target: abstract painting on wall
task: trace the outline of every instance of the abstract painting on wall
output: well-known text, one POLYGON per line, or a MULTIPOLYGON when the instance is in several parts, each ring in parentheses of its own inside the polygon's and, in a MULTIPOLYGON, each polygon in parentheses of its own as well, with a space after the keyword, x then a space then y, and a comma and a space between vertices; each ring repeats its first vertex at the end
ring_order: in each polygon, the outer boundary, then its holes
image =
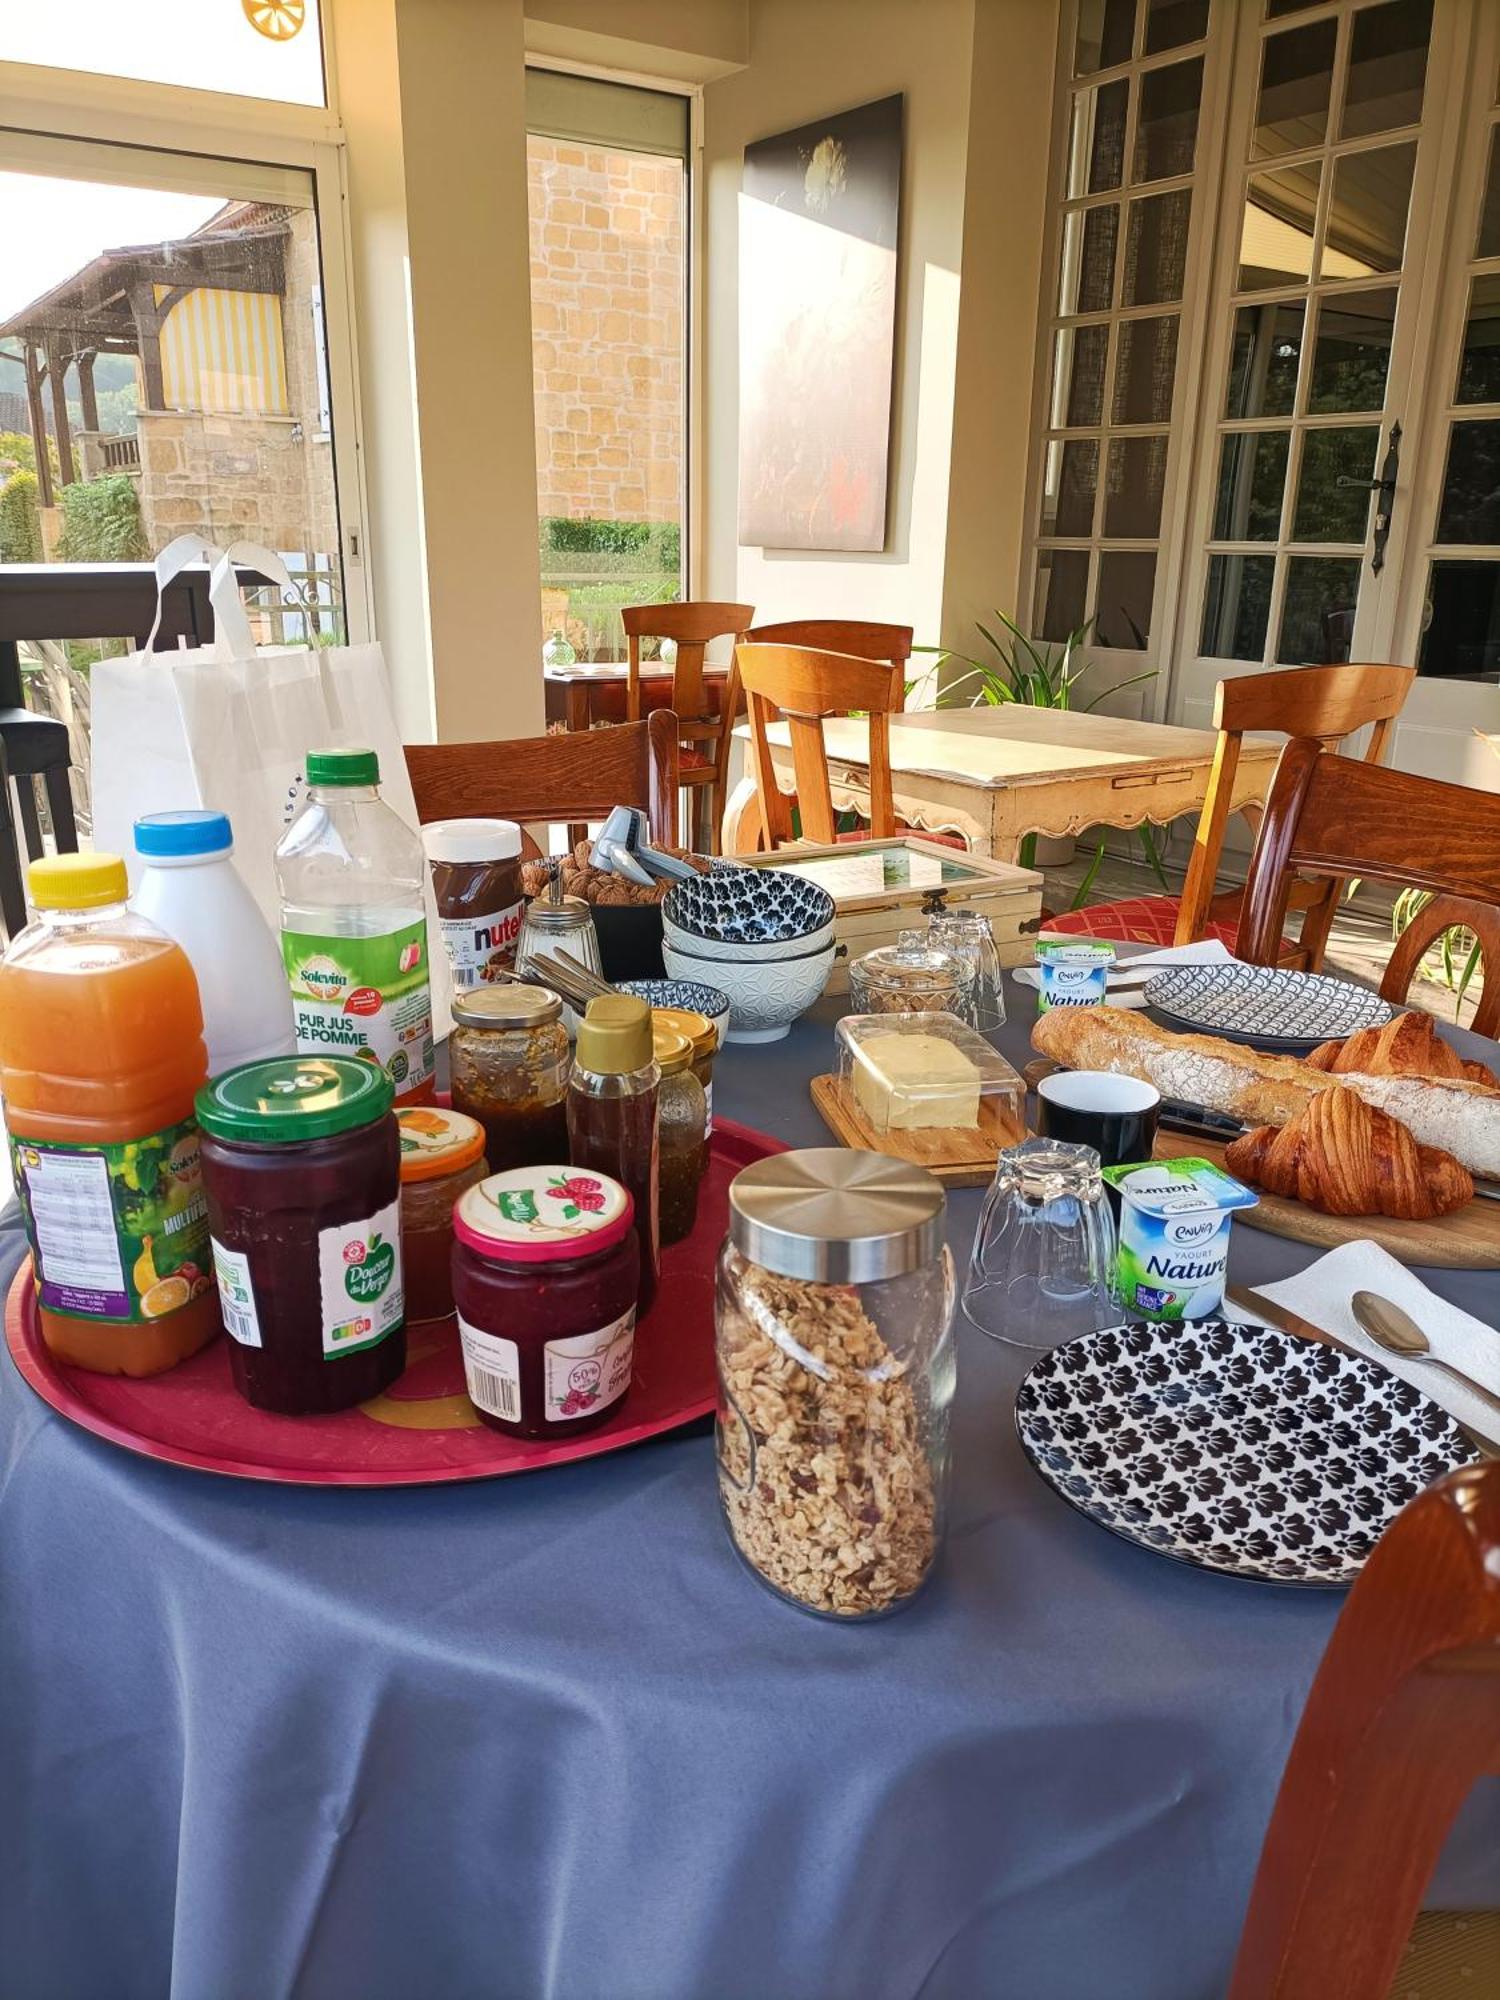
POLYGON ((903 107, 899 94, 750 145, 746 150, 739 210, 740 420, 738 539, 743 546, 840 551, 879 551, 885 547, 903 107))

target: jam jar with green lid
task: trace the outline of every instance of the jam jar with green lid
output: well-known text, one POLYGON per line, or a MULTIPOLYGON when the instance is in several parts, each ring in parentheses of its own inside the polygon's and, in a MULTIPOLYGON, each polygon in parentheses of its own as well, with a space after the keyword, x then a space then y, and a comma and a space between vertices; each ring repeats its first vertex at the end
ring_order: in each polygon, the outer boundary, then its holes
POLYGON ((388 1387, 405 1368, 405 1318, 401 1239, 399 1136, 390 1078, 372 1063, 352 1058, 292 1055, 234 1068, 204 1086, 196 1100, 213 1261, 236 1387, 256 1407, 291 1415, 333 1412, 363 1402, 388 1387))
POLYGON ((541 985, 518 982, 458 991, 452 1001, 454 1027, 449 1044, 452 1107, 478 1120, 485 1132, 485 1155, 493 1172, 568 1157, 566 1098, 572 1059, 559 996, 541 985))
POLYGON ((463 1194, 454 1213, 453 1286, 468 1393, 483 1422, 510 1435, 536 1439, 571 1437, 619 1412, 632 1377, 640 1253, 631 1195, 614 1179, 596 1171, 558 1165, 522 1168, 490 1176, 463 1194))
POLYGON ((490 1172, 484 1154, 485 1134, 476 1119, 438 1105, 399 1108, 403 1268, 408 1322, 446 1318, 452 1315, 451 1262, 454 1205, 460 1196, 490 1172))

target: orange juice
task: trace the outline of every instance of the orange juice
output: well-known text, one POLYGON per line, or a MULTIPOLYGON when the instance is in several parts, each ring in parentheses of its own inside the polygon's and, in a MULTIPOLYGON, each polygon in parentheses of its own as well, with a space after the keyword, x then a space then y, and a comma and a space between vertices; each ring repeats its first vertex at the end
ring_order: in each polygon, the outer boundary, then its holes
POLYGON ((102 1372, 144 1376, 166 1369, 204 1345, 220 1326, 192 1104, 208 1070, 196 980, 184 952, 162 932, 127 909, 125 864, 116 856, 76 854, 37 860, 28 873, 36 917, 0 959, 0 1088, 14 1171, 31 1246, 43 1336, 58 1359, 102 1372))

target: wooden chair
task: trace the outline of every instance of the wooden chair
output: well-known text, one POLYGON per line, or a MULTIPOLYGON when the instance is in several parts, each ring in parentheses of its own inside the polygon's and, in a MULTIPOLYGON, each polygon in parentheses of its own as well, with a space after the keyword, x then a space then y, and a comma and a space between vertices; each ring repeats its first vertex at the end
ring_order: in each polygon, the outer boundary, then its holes
POLYGON ((1480 940, 1486 977, 1473 1028, 1494 1036, 1500 1023, 1500 796, 1340 757, 1312 738, 1296 738, 1282 752, 1251 860, 1239 932, 1239 955, 1250 963, 1274 963, 1296 873, 1317 878, 1336 892, 1346 878, 1354 876, 1431 890, 1435 897, 1388 965, 1380 990, 1386 999, 1402 1000, 1426 949, 1446 928, 1462 923, 1480 940))
POLYGON ((890 716, 902 709, 903 683, 900 668, 848 655, 791 645, 742 643, 735 648, 736 668, 748 698, 753 770, 767 846, 773 848, 795 837, 792 821, 793 799, 779 787, 766 729, 773 720, 786 719, 789 729, 802 837, 822 844, 836 841, 837 832, 822 725, 825 718, 863 710, 869 718, 870 837, 887 837, 896 831, 890 756, 890 716))
MULTIPOLYGON (((669 710, 657 710, 645 721, 584 734, 559 734, 509 741, 406 746, 406 756, 420 823, 451 817, 498 816, 525 823, 600 821, 617 803, 646 809, 655 845, 677 844, 678 718, 669 710)), ((532 855, 541 852, 528 834, 523 849, 532 855)))
POLYGON ((741 636, 755 615, 752 606, 733 603, 691 601, 625 607, 621 615, 628 642, 627 719, 638 722, 641 714, 640 642, 644 638, 672 639, 676 645, 671 706, 678 718, 680 737, 679 783, 693 795, 704 793, 709 825, 700 832, 696 808, 689 814, 689 832, 700 851, 719 852, 721 826, 727 801, 730 737, 741 694, 732 661, 716 712, 711 706, 704 678, 704 648, 716 638, 741 636))
POLYGON ((1329 1642, 1296 1734, 1264 1842, 1228 2000, 1386 2000, 1446 1833, 1477 1776, 1500 1775, 1500 1462, 1448 1474, 1406 1507, 1383 1535, 1354 1585, 1329 1642))
MULTIPOLYGON (((1243 737, 1248 732, 1279 732, 1295 737, 1315 737, 1331 747, 1365 725, 1374 725, 1364 759, 1375 764, 1385 756, 1393 726, 1416 674, 1413 668, 1380 664, 1349 664, 1280 670, 1219 681, 1213 723, 1220 734, 1180 899, 1167 895, 1132 898, 1073 911, 1047 924, 1048 930, 1169 946, 1217 937, 1236 952, 1242 891, 1214 894, 1243 737)), ((1282 962, 1316 969, 1321 961, 1342 886, 1335 881, 1298 886, 1290 906, 1305 912, 1299 940, 1283 948, 1282 962)))
POLYGON ((820 619, 800 619, 757 626, 742 634, 746 643, 780 644, 833 652, 892 666, 902 671, 904 704, 904 676, 913 648, 913 627, 860 620, 820 619))

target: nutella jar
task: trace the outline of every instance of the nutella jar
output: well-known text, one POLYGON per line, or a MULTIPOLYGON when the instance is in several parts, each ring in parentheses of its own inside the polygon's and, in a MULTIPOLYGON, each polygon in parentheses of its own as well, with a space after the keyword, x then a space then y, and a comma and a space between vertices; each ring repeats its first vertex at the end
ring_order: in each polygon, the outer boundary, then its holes
POLYGON ((500 819, 473 818, 438 821, 423 827, 423 843, 431 868, 437 910, 456 989, 464 990, 490 983, 513 970, 521 922, 523 895, 520 879, 522 832, 518 824, 500 819))

